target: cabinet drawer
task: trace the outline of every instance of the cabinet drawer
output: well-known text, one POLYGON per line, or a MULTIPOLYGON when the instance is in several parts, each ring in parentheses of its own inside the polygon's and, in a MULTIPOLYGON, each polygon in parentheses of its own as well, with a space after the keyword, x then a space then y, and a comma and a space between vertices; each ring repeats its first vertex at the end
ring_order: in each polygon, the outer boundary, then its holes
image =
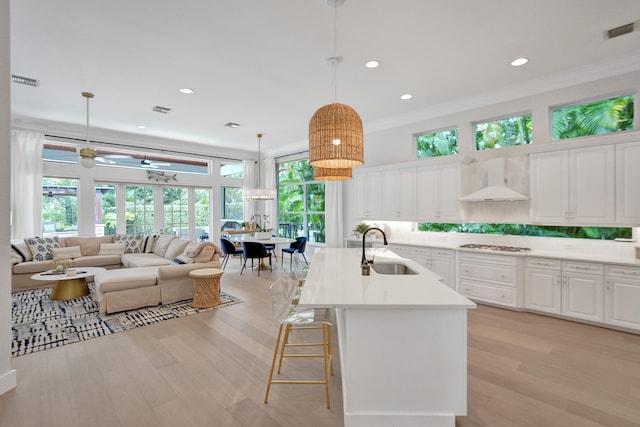
POLYGON ((449 258, 453 258, 454 255, 454 251, 449 249, 445 249, 433 248, 431 250, 431 256, 434 257, 449 258))
POLYGON ((459 265, 459 271, 461 278, 466 278, 476 280, 486 281, 503 285, 511 286, 515 286, 515 280, 516 276, 515 267, 505 267, 497 265, 488 265, 473 264, 466 262, 461 262, 459 265))
POLYGON ((515 298, 515 289, 511 288, 504 288, 496 286, 492 286, 461 280, 459 284, 460 286, 458 291, 462 294, 470 297, 495 303, 505 305, 514 306, 515 298))
POLYGON ((640 267, 629 266, 615 265, 605 265, 605 274, 608 276, 628 278, 635 278, 640 280, 640 267))
POLYGON ((562 265, 561 261, 556 259, 536 258, 532 258, 526 257, 526 267, 530 267, 553 270, 560 270, 562 265))
POLYGON ((503 265, 506 266, 516 266, 516 257, 511 256, 507 256, 484 254, 474 254, 465 252, 459 255, 460 262, 467 262, 481 264, 503 265))
POLYGON ((597 274, 604 275, 604 266, 601 264, 587 263, 583 262, 571 261, 562 261, 562 268, 564 272, 573 272, 593 274, 597 274))

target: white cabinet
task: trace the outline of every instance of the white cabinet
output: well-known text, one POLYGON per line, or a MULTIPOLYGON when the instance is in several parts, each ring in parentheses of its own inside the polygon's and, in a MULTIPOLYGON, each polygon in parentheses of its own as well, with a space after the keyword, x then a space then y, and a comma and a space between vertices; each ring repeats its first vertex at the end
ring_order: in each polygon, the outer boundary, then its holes
POLYGON ((474 300, 516 308, 523 308, 523 294, 520 288, 522 281, 520 274, 523 269, 523 258, 519 257, 488 254, 481 254, 462 252, 458 258, 458 283, 457 288, 458 292, 474 300))
POLYGON ((382 171, 380 177, 380 193, 383 201, 380 205, 380 218, 384 220, 415 220, 417 208, 416 193, 416 172, 415 168, 407 168, 398 170, 382 171))
POLYGON ((616 145, 616 219, 619 224, 630 226, 640 226, 640 199, 638 189, 636 185, 640 182, 640 149, 640 142, 628 143, 616 145))
POLYGON ((615 184, 614 173, 615 159, 613 146, 600 146, 588 148, 532 154, 531 159, 531 222, 548 225, 573 223, 583 225, 615 224, 615 184))
POLYGON ((460 194, 460 165, 456 163, 424 167, 417 168, 417 215, 419 221, 456 222, 461 221, 461 209, 459 200, 460 194))
POLYGON ((354 178, 355 186, 355 209, 356 217, 366 219, 377 219, 380 215, 380 172, 369 172, 356 175, 354 178))
POLYGON ((607 265, 605 271, 605 323, 626 328, 640 329, 640 267, 629 266, 607 265))
POLYGON ((448 249, 407 245, 390 244, 388 248, 399 256, 405 258, 411 259, 421 265, 424 266, 441 277, 442 282, 453 289, 455 289, 455 254, 452 249, 448 249))
POLYGON ((562 314, 569 317, 603 323, 604 319, 604 270, 603 265, 598 264, 570 261, 562 261, 562 314))
POLYGON ((556 314, 561 314, 562 310, 561 298, 562 294, 561 261, 552 259, 534 258, 526 258, 525 285, 525 305, 528 309, 556 314))

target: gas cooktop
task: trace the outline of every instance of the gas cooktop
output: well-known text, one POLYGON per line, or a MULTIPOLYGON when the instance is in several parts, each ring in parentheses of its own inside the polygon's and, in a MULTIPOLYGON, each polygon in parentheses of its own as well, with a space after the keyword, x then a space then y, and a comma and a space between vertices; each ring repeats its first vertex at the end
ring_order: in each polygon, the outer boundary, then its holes
POLYGON ((460 246, 460 248, 472 249, 485 250, 489 250, 507 252, 528 252, 532 250, 529 248, 523 247, 503 246, 499 245, 477 244, 465 244, 460 246))

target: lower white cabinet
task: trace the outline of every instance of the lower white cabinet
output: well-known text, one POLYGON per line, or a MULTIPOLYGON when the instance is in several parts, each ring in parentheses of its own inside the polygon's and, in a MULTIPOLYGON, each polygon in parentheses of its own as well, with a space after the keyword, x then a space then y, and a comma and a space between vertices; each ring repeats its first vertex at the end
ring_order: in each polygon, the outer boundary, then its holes
POLYGON ((607 265, 605 271, 605 286, 604 303, 605 323, 608 324, 627 328, 640 329, 640 267, 611 265, 607 265))
POLYGON ((562 310, 562 290, 561 261, 552 259, 530 258, 526 258, 525 285, 525 306, 530 309, 555 314, 561 314, 562 310))
POLYGON ((569 261, 563 261, 562 266, 562 314, 566 316, 601 323, 604 321, 604 272, 603 265, 599 264, 588 263, 569 261))
POLYGON ((522 257, 487 254, 482 254, 459 252, 458 259, 458 283, 457 288, 458 292, 472 299, 489 303, 517 308, 523 308, 523 294, 521 288, 522 279, 519 273, 523 271, 522 257))
POLYGON ((404 258, 409 258, 432 271, 442 278, 442 282, 453 289, 455 289, 455 252, 451 249, 437 248, 406 245, 390 244, 389 249, 398 255, 404 258))

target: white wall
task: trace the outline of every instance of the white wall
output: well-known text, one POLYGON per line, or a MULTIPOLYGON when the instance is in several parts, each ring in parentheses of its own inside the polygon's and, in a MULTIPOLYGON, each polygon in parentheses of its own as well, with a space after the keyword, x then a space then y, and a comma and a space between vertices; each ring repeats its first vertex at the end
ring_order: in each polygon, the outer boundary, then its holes
MULTIPOLYGON (((640 141, 640 70, 617 76, 546 92, 500 103, 433 117, 383 130, 365 132, 365 166, 354 170, 354 174, 372 167, 412 162, 426 165, 444 162, 444 158, 436 158, 416 160, 416 149, 415 134, 459 127, 459 156, 473 157, 475 162, 463 165, 463 195, 486 186, 486 160, 492 157, 507 157, 507 177, 510 187, 529 195, 529 177, 528 154, 534 151, 599 144, 640 141), (589 101, 629 93, 636 94, 634 131, 595 137, 591 137, 559 142, 550 140, 550 118, 549 107, 589 101), (514 115, 520 113, 531 113, 533 122, 533 144, 495 150, 475 151, 473 123, 514 115)), ((519 202, 483 202, 463 204, 464 216, 471 222, 529 223, 529 201, 519 202)), ((345 181, 344 186, 345 236, 349 236, 354 226, 362 220, 355 217, 355 198, 353 181, 345 181)), ((580 239, 570 243, 562 239, 560 243, 544 238, 533 239, 534 246, 549 244, 554 247, 575 245, 597 251, 610 246, 601 242, 586 244, 580 239)), ((395 235, 403 240, 414 240, 429 244, 423 239, 433 239, 443 242, 447 236, 438 236, 434 233, 411 231, 410 226, 401 228, 402 232, 395 235)), ((633 248, 631 244, 622 245, 618 244, 614 248, 616 253, 620 252, 632 256, 633 248)), ((497 237, 479 237, 494 240, 497 237)))
MULTIPOLYGON (((9 0, 0 0, 0 75, 5 77, 0 80, 0 149, 2 154, 0 158, 0 200, 6 201, 0 204, 0 241, 9 243, 10 237, 9 205, 11 184, 10 179, 10 81, 10 55, 9 0)), ((9 259, 9 244, 2 244, 0 248, 0 258, 6 262, 0 262, 0 395, 17 386, 17 378, 16 371, 11 368, 11 309, 11 296, 10 263, 5 261, 9 259)))

